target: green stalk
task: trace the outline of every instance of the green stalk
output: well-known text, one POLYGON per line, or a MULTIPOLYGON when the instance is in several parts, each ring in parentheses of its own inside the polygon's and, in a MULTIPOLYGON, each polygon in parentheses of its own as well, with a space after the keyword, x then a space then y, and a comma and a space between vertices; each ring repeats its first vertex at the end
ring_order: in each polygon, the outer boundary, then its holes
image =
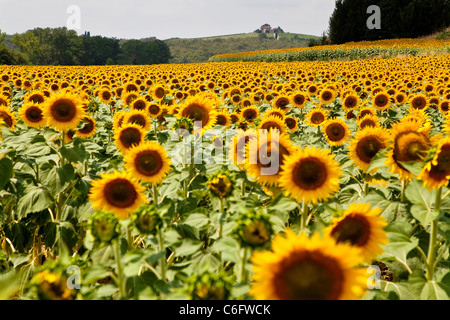
POLYGON ((402 180, 401 183, 401 203, 404 203, 406 201, 406 197, 405 193, 406 187, 407 184, 405 180, 402 180))
POLYGON ((308 215, 308 207, 304 200, 302 203, 302 207, 300 211, 300 223, 299 234, 300 234, 305 230, 306 226, 307 219, 308 215))
POLYGON ((243 178, 241 188, 241 196, 244 197, 245 195, 245 189, 246 187, 245 178, 243 178))
POLYGON ((246 266, 248 250, 245 246, 244 249, 244 253, 243 251, 242 261, 240 277, 240 282, 246 282, 247 280, 247 274, 245 266, 246 266))
MULTIPOLYGON (((164 281, 166 281, 166 259, 165 254, 164 254, 161 260, 160 272, 161 278, 164 281)), ((162 230, 159 228, 158 227, 157 233, 159 245, 159 249, 160 251, 165 253, 164 241, 162 230)))
POLYGON ((119 243, 118 239, 117 238, 114 242, 115 256, 117 265, 118 281, 119 291, 120 295, 120 299, 123 299, 125 296, 125 292, 123 276, 123 268, 121 262, 119 243))
POLYGON ((431 225, 431 229, 429 245, 427 263, 427 272, 426 277, 428 281, 432 281, 436 265, 435 264, 437 245, 437 240, 438 226, 439 216, 442 198, 441 199, 442 193, 442 187, 437 190, 436 195, 434 212, 438 214, 438 217, 433 221, 431 225))
POLYGON ((158 198, 158 192, 156 184, 152 184, 152 188, 153 200, 154 204, 157 205, 159 201, 158 198))

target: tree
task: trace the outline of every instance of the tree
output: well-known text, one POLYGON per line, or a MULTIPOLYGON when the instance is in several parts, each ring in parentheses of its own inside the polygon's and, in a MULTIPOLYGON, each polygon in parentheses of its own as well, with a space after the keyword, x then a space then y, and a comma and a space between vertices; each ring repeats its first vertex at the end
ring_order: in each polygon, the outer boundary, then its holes
POLYGON ((109 38, 98 36, 91 37, 87 34, 81 36, 82 41, 83 53, 80 58, 80 63, 83 65, 99 65, 112 64, 117 60, 120 50, 119 40, 113 38, 109 38))
POLYGON ((160 40, 156 40, 145 42, 138 40, 129 40, 122 44, 121 48, 121 52, 119 55, 119 64, 131 64, 135 65, 154 64, 158 64, 167 63, 171 57, 169 48, 166 43, 160 40))

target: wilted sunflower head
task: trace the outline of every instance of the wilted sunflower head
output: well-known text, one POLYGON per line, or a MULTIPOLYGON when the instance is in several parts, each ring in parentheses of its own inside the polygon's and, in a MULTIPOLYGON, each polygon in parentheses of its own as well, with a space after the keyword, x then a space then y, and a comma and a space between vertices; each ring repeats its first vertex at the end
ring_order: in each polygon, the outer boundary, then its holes
POLYGON ((276 235, 272 242, 272 251, 254 251, 251 261, 253 265, 253 273, 250 293, 256 300, 347 300, 362 299, 367 286, 367 277, 365 269, 356 267, 363 261, 358 249, 345 244, 337 243, 330 237, 321 238, 316 232, 309 238, 304 232, 299 236, 288 228, 285 235, 276 235))
POLYGON ((230 296, 233 283, 226 274, 220 273, 217 274, 207 271, 206 271, 192 275, 188 280, 187 293, 190 300, 228 300, 230 296))
POLYGON ((157 209, 152 203, 148 205, 143 205, 137 210, 133 213, 133 224, 140 233, 140 234, 145 235, 156 234, 157 230, 162 227, 162 220, 159 213, 157 209))
POLYGON ((210 177, 207 182, 208 188, 213 195, 220 198, 225 198, 232 194, 234 187, 234 180, 229 172, 219 172, 210 177))
POLYGON ((111 241, 119 236, 119 221, 118 217, 114 214, 110 212, 97 211, 90 217, 90 221, 89 225, 92 236, 98 241, 104 243, 110 243, 111 241))
POLYGON ((238 238, 243 245, 253 248, 260 248, 268 245, 273 233, 272 224, 270 221, 270 216, 261 211, 255 210, 251 210, 240 215, 238 219, 237 224, 233 232, 238 238))

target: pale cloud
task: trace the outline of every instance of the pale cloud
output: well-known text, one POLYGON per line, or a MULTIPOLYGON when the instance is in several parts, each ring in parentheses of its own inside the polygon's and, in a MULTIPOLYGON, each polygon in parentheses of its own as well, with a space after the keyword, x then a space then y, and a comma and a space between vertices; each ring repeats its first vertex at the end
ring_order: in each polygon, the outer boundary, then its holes
POLYGON ((76 5, 80 7, 81 28, 78 32, 90 31, 92 35, 100 35, 119 38, 141 38, 154 36, 160 39, 166 39, 174 37, 189 38, 249 32, 253 31, 264 23, 282 27, 286 32, 319 35, 328 28, 328 21, 334 9, 335 0, 271 0, 168 0, 164 1, 146 0, 115 0, 105 1, 83 0, 42 0, 38 1, 26 0, 0 0, 0 30, 11 34, 21 32, 38 27, 65 27, 69 16, 66 11, 70 5, 76 5))

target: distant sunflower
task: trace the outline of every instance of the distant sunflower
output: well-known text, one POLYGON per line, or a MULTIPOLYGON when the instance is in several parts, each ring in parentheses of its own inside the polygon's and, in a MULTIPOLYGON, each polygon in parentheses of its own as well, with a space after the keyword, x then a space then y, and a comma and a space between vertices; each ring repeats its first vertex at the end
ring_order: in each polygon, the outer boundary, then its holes
POLYGON ((145 142, 131 148, 124 158, 127 171, 142 182, 147 182, 153 184, 159 184, 162 180, 170 171, 170 161, 163 146, 153 140, 149 142, 145 142))
POLYGON ((273 106, 282 110, 288 110, 291 101, 290 101, 289 97, 282 95, 280 95, 273 100, 272 103, 273 106))
POLYGON ((94 135, 96 131, 96 123, 93 117, 89 116, 85 116, 82 120, 83 126, 79 129, 76 130, 76 134, 78 137, 86 139, 94 135))
POLYGON ((416 109, 422 110, 427 108, 428 106, 428 101, 427 97, 423 94, 419 94, 414 96, 410 98, 410 104, 411 108, 416 109))
POLYGON ((228 110, 224 108, 217 110, 217 119, 216 124, 219 125, 226 127, 230 126, 232 123, 228 110))
POLYGON ((422 170, 418 178, 419 180, 423 181, 423 186, 431 190, 432 189, 438 189, 448 185, 450 178, 450 137, 445 137, 439 141, 436 152, 432 160, 428 162, 422 170))
POLYGON ((132 102, 140 97, 140 96, 136 91, 132 91, 130 92, 126 92, 122 93, 121 99, 122 99, 124 105, 127 106, 131 106, 132 102))
POLYGON ((116 145, 119 151, 125 154, 130 149, 134 146, 136 146, 143 142, 145 137, 145 133, 144 129, 140 126, 136 124, 126 124, 121 127, 115 131, 114 137, 116 145))
POLYGON ((242 170, 246 160, 246 152, 247 144, 251 141, 257 138, 257 132, 254 130, 246 130, 248 131, 239 130, 236 136, 234 136, 228 146, 228 157, 232 162, 232 163, 236 165, 242 170))
POLYGON ((256 179, 262 185, 270 186, 277 185, 283 170, 282 168, 286 158, 294 153, 295 147, 290 140, 287 134, 275 135, 265 132, 258 132, 257 139, 249 141, 246 147, 246 158, 247 160, 245 164, 248 175, 256 179))
POLYGON ((353 94, 350 94, 346 96, 343 101, 342 106, 345 111, 348 111, 353 110, 357 108, 359 103, 359 99, 357 95, 353 94))
POLYGON ((244 108, 241 110, 241 115, 245 120, 249 122, 253 122, 254 120, 254 119, 258 118, 259 114, 259 110, 257 107, 253 106, 249 106, 244 108))
POLYGON ((330 104, 335 101, 336 95, 337 94, 333 91, 329 89, 325 89, 320 92, 319 98, 322 104, 326 105, 330 104))
POLYGON ((381 128, 371 127, 367 127, 364 129, 356 132, 354 138, 350 144, 349 149, 349 156, 351 160, 361 168, 361 170, 366 171, 368 168, 372 160, 376 155, 380 151, 387 148, 389 136, 386 130, 381 128))
POLYGON ((385 251, 380 247, 388 243, 386 232, 383 228, 387 226, 386 220, 380 215, 382 210, 378 208, 372 209, 369 204, 351 204, 348 209, 344 212, 342 216, 333 219, 330 226, 324 230, 324 233, 335 239, 337 243, 347 243, 354 247, 359 249, 366 263, 370 263, 385 251))
POLYGON ((299 92, 294 94, 289 98, 291 99, 291 103, 294 107, 299 108, 303 108, 305 105, 307 101, 308 97, 306 94, 299 92))
POLYGON ((358 119, 359 120, 366 116, 370 115, 371 116, 376 116, 376 111, 371 107, 364 107, 359 110, 358 119))
POLYGON ((366 128, 367 127, 380 127, 379 118, 375 115, 366 115, 358 120, 358 126, 361 130, 366 128))
POLYGON ((147 100, 144 97, 140 97, 132 101, 130 105, 132 110, 142 110, 142 111, 146 110, 149 104, 147 100))
POLYGON ((285 116, 286 116, 286 112, 285 111, 278 108, 271 108, 264 113, 264 117, 275 116, 276 116, 284 120, 285 116))
POLYGON ((149 131, 149 130, 151 126, 151 119, 146 112, 147 111, 141 110, 131 110, 125 114, 123 121, 124 124, 136 124, 140 126, 145 130, 143 131, 149 131))
POLYGON ((326 121, 323 125, 322 129, 324 134, 327 141, 330 146, 340 146, 344 144, 351 137, 350 130, 348 126, 342 119, 338 118, 334 118, 326 121))
POLYGON ((30 102, 26 103, 19 109, 18 113, 20 118, 27 126, 37 128, 42 128, 46 125, 47 121, 48 120, 44 117, 44 113, 42 107, 38 104, 30 102))
POLYGON ((44 111, 44 117, 48 120, 48 125, 59 131, 66 131, 70 129, 75 130, 85 114, 83 107, 83 101, 75 94, 62 91, 53 94, 47 99, 43 107, 44 111))
POLYGON ((249 292, 256 300, 349 300, 362 299, 367 287, 367 277, 366 270, 356 267, 363 262, 358 250, 346 244, 336 243, 331 237, 322 238, 315 232, 310 238, 304 233, 297 235, 289 228, 284 236, 278 234, 273 238, 271 251, 255 251, 250 260, 253 266, 252 284, 249 292))
POLYGON ((31 91, 24 96, 24 102, 27 103, 27 102, 36 104, 40 104, 44 102, 46 97, 45 97, 43 93, 37 90, 32 90, 34 91, 31 91))
POLYGON ((276 116, 263 116, 257 128, 261 130, 265 130, 269 131, 273 129, 278 130, 279 134, 282 134, 286 132, 286 125, 284 121, 278 117, 276 116))
POLYGON ((100 101, 106 104, 108 104, 110 103, 113 96, 110 89, 108 88, 102 88, 104 89, 100 89, 100 90, 98 93, 98 97, 100 101))
POLYGON ((163 111, 161 105, 158 103, 149 103, 146 108, 147 112, 151 117, 156 118, 160 115, 161 115, 162 111, 163 111))
POLYGON ((121 219, 125 219, 134 211, 147 201, 144 192, 144 188, 132 178, 130 174, 123 172, 114 171, 113 173, 105 173, 101 174, 100 179, 93 180, 91 183, 92 186, 89 195, 89 199, 94 210, 114 213, 121 219))
POLYGON ((290 132, 295 132, 298 128, 298 121, 294 117, 288 116, 286 117, 285 117, 284 121, 290 132))
POLYGON ((342 174, 339 164, 327 150, 316 149, 315 147, 307 148, 299 150, 290 156, 286 158, 282 167, 282 172, 279 180, 279 184, 285 191, 286 195, 290 196, 299 202, 311 203, 316 204, 320 201, 324 201, 340 189, 339 181, 342 174))

